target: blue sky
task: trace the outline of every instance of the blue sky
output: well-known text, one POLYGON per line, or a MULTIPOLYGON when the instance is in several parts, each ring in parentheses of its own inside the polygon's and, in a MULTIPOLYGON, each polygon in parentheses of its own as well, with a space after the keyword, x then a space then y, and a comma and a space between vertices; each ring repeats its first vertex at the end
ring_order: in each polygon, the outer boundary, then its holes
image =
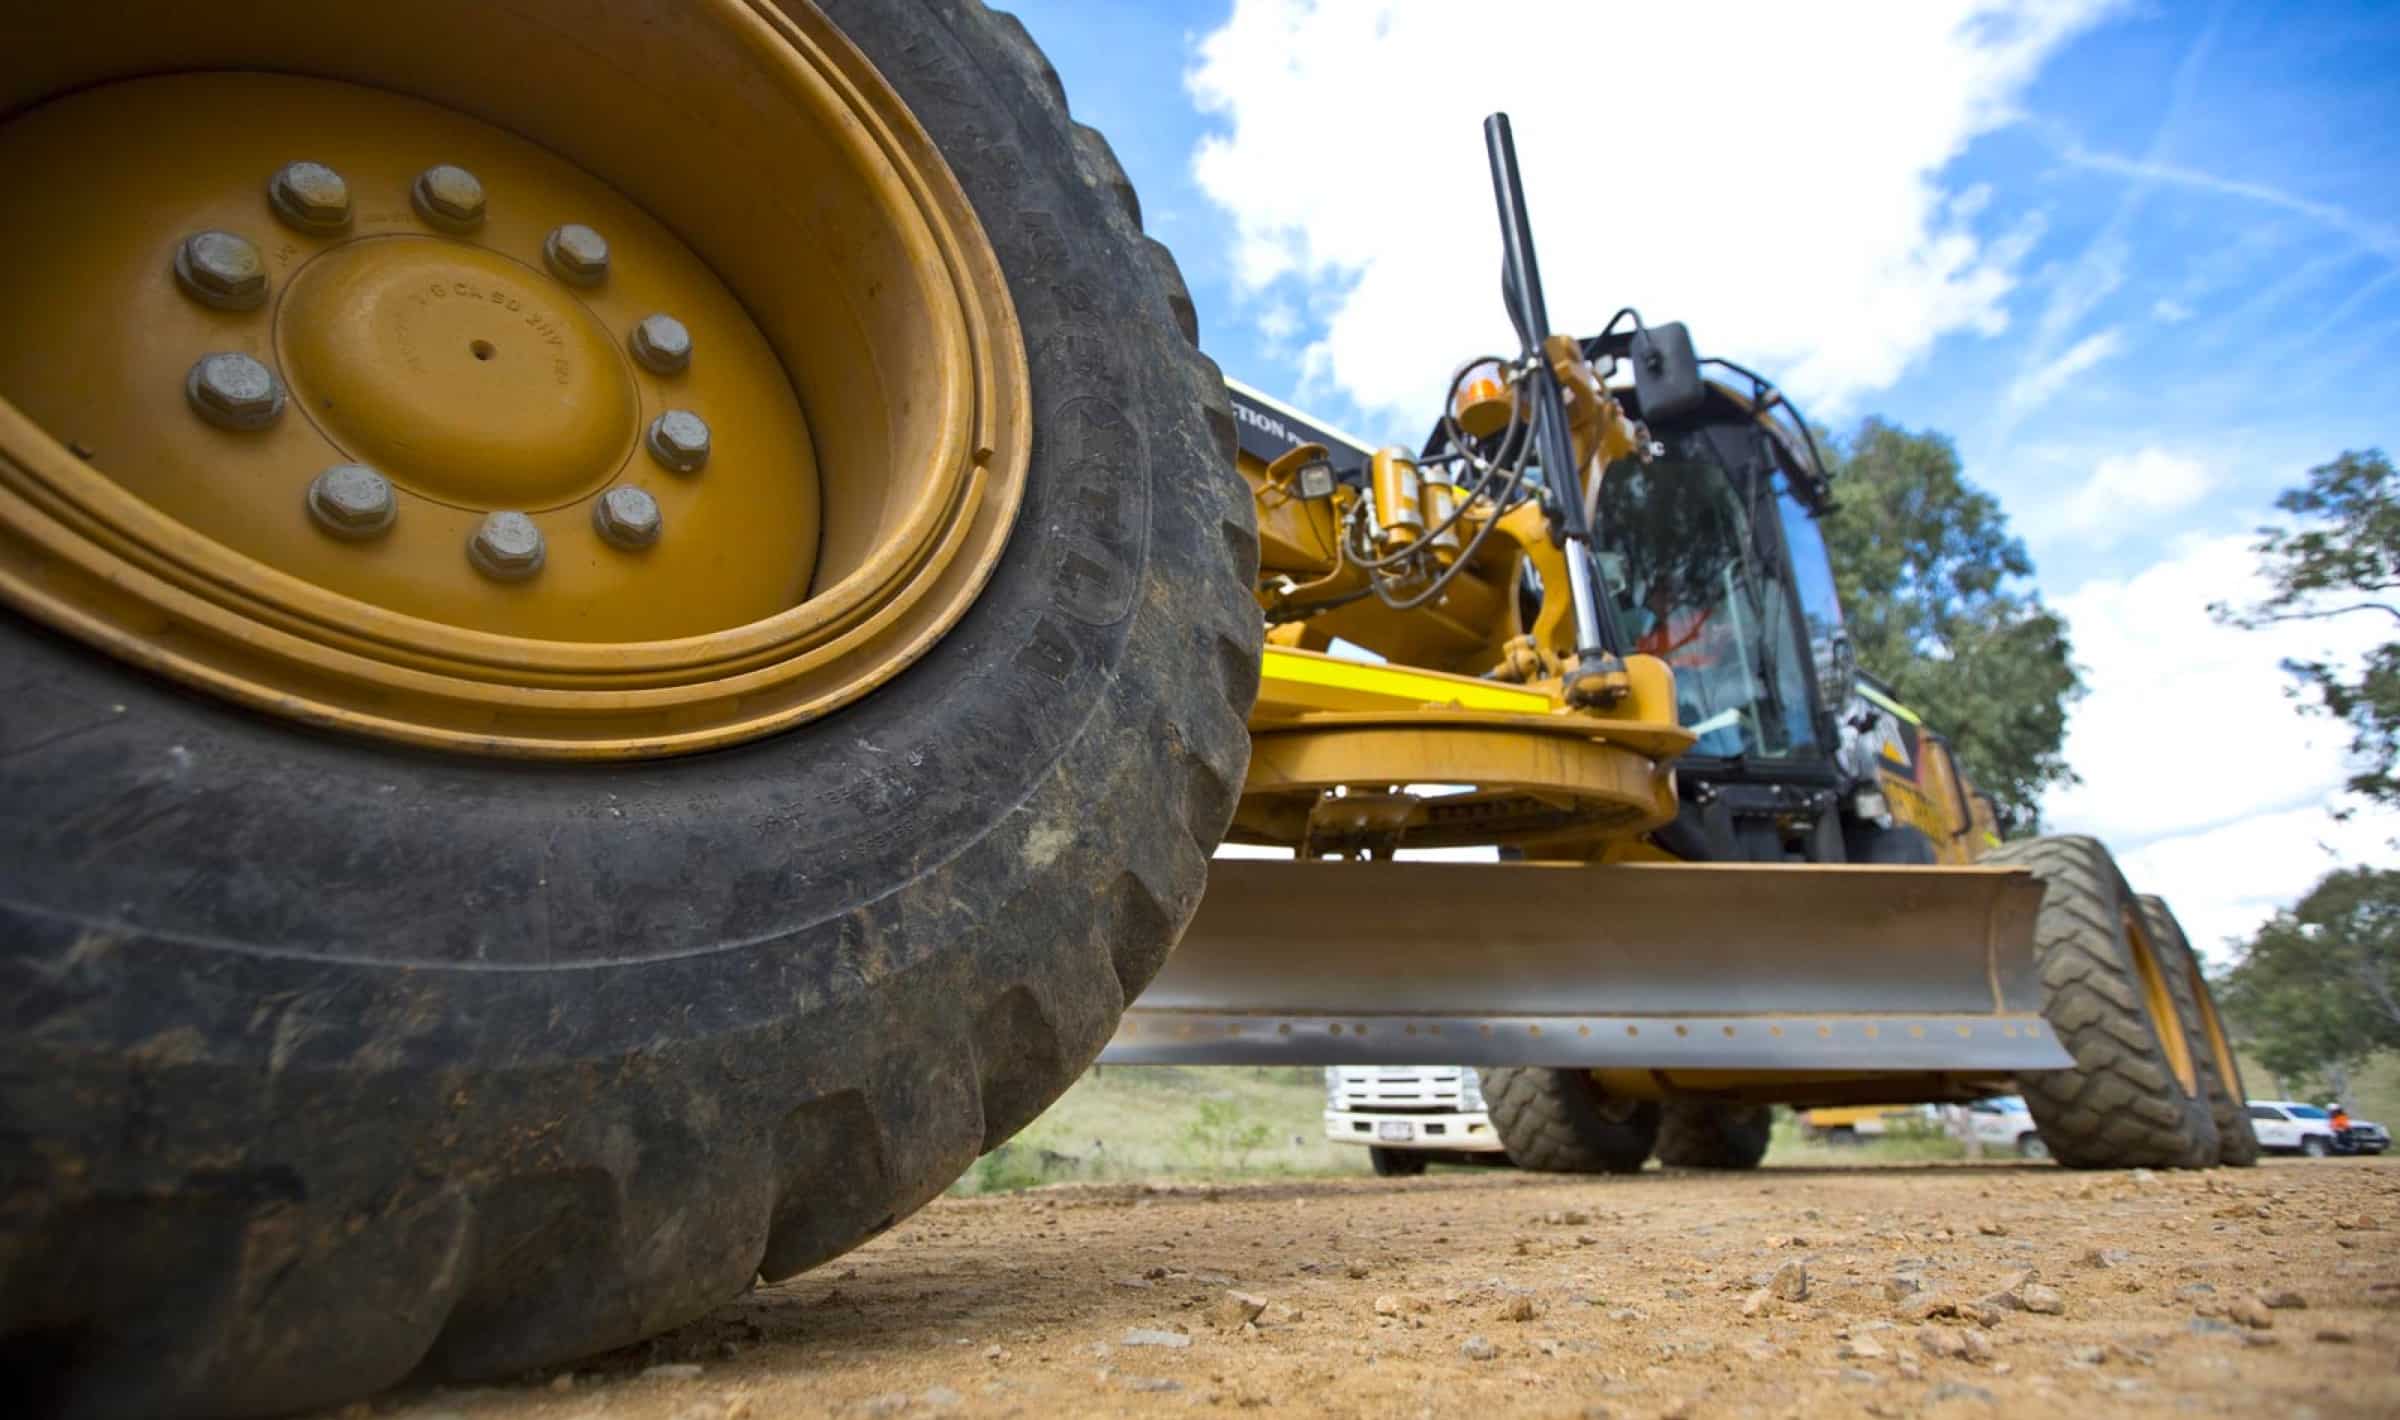
POLYGON ((2205 942, 2243 931, 2336 860, 2391 859, 2392 822, 2327 817, 2341 774, 2338 735, 2295 714, 2274 663, 2291 650, 2354 650, 2374 628, 2333 626, 2307 647, 2213 627, 2201 608, 2246 589, 2248 536, 2278 490, 2342 449, 2400 442, 2400 6, 2017 2, 1821 7, 1484 4, 1468 26, 1445 4, 1034 3, 1015 7, 1058 68, 1078 117, 1106 132, 1191 285, 1206 345, 1229 373, 1370 436, 1415 442, 1450 367, 1507 339, 1492 279, 1495 241, 1475 119, 1494 106, 1515 116, 1556 321, 1595 328, 1620 303, 1690 322, 1702 348, 1760 366, 1836 427, 1868 414, 1952 434, 1974 479, 2000 496, 2037 559, 2040 590, 2069 614, 2092 692, 2076 709, 2068 751, 2086 780, 2045 806, 2053 825, 2103 833, 2141 886, 2169 894, 2205 942))

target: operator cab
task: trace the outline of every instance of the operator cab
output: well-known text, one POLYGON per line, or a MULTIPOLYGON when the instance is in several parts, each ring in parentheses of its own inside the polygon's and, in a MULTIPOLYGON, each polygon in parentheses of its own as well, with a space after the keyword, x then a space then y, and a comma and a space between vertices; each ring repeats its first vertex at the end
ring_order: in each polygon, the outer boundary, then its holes
MULTIPOLYGON (((1659 449, 1650 459, 1622 458, 1605 470, 1594 523, 1598 561, 1631 651, 1665 658, 1675 671, 1680 722, 1700 737, 1681 767, 1703 778, 1762 771, 1781 780, 1827 778, 1840 741, 1835 709, 1849 698, 1853 675, 1828 553, 1816 519, 1825 506, 1824 480, 1808 445, 1758 410, 1753 400, 1712 382, 1693 411, 1649 425, 1659 449)), ((1640 415, 1637 391, 1618 391, 1631 414, 1640 415)))

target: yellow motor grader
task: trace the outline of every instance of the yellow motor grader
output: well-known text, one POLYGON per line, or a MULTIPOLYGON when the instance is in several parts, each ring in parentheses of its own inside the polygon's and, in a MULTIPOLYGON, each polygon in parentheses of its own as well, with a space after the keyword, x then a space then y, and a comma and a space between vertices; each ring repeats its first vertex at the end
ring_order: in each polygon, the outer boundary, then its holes
POLYGON ((1665 1101, 1708 1128, 1743 1100, 1970 1093, 2017 1075, 2075 1163, 2198 1163, 2221 1147, 2206 1110, 2221 1043, 2171 932, 2082 841, 1979 852, 1933 736, 1853 725, 1831 607, 1800 549, 1823 483, 1764 382, 1707 382, 1673 327, 1550 332, 1502 128, 1493 143, 1520 351, 1462 371, 1430 445, 1408 456, 1273 427, 1198 350, 1191 302, 1103 138, 1079 123, 1022 25, 971 0, 421 0, 406 6, 132 1, 13 8, 0 62, 0 820, 0 1367, 15 1414, 225 1416, 305 1410, 404 1379, 515 1375, 647 1337, 888 1230, 1042 1110, 1110 1043, 1141 1058, 1452 1059, 1523 1068, 1508 1096, 1579 1167, 1665 1101), (1489 845, 1515 862, 1395 861, 1411 845, 1489 845), (1215 865, 1226 832, 1306 861, 1215 865), (1858 771, 1852 729, 1895 768, 1858 771))
POLYGON ((1239 385, 1240 469, 1257 505, 1267 645, 1234 841, 1288 849, 1292 862, 1222 861, 1175 958, 1129 1014, 1107 1058, 1132 1062, 1474 1063, 1510 1153, 1528 1167, 1751 1166, 1767 1148, 1768 1105, 1967 1099, 2023 1087, 2057 1156, 2070 1164, 2184 1166, 2255 1157, 2235 1065, 2198 966, 2165 904, 2133 897, 2102 846, 2081 837, 2007 844, 1943 738, 1851 661, 1819 518, 1832 493, 1806 422, 1766 379, 1726 360, 1699 361, 1681 325, 1648 326, 1630 308, 1589 339, 1550 331, 1504 115, 1486 124, 1505 257, 1503 287, 1523 349, 1462 364, 1422 449, 1372 448, 1239 385), (1403 850, 1489 847, 1502 862, 1407 861, 1403 850))

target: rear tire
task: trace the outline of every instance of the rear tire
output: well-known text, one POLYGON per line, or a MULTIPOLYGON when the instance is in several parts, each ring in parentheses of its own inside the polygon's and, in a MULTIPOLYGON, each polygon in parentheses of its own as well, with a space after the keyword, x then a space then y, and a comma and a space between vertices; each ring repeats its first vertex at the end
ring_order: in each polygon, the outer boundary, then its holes
POLYGON ((2038 1132, 2029 1131, 2020 1135, 2016 1142, 2016 1152, 2020 1158, 2031 1160, 2048 1160, 2051 1156, 2050 1150, 2038 1132))
POLYGON ((1484 1069, 1479 1072, 1491 1119, 1510 1158, 1518 1167, 1533 1171, 1568 1173, 1631 1173, 1639 1171, 1652 1151, 1660 1130, 1660 1108, 1655 1102, 1619 1100, 1602 1093, 1589 1071, 1532 1067, 1484 1069))
POLYGON ((1423 1151, 1391 1149, 1379 1146, 1369 1146, 1369 1157, 1372 1170, 1377 1177, 1411 1177, 1423 1175, 1428 1168, 1428 1159, 1423 1151))
POLYGON ((1984 858, 1986 864, 2029 867, 2046 888, 2036 925, 2037 961, 2045 995, 2043 1015, 2076 1064, 2069 1069, 2024 1073, 2019 1083, 2041 1134, 2059 1163, 2076 1168, 2195 1167, 2215 1162, 2217 1130, 2169 991, 2168 977, 2137 902, 2105 847, 2089 837, 2063 836, 2006 844, 1984 858))
POLYGON ((1772 1106, 1704 1099, 1674 1099, 1662 1107, 1655 1153, 1663 1167, 1728 1170, 1754 1169, 1760 1164, 1771 1143, 1772 1106))
POLYGON ((713 753, 626 764, 483 760, 336 736, 191 692, 6 613, 0 624, 0 984, 12 1025, 0 1042, 0 1349, 15 1413, 171 1416, 283 1413, 338 1403, 403 1379, 519 1375, 680 1326, 753 1285, 816 1265, 892 1227, 1053 1101, 1094 1057, 1189 920, 1242 781, 1259 656, 1254 533, 1220 374, 1193 344, 1188 297, 1099 136, 1071 121, 1052 71, 1015 21, 968 0, 836 0, 827 8, 928 129, 982 218, 1023 329, 1037 428, 1018 529, 966 616, 894 679, 827 719, 713 753))
POLYGON ((2330 1144, 2322 1135, 2309 1135, 2303 1139, 2299 1152, 2307 1158, 2320 1159, 2328 1157, 2332 1151, 2330 1144))
POLYGON ((2217 1012, 2212 993, 2185 934, 2163 898, 2144 894, 2139 900, 2155 941, 2168 968, 2171 983, 2180 987, 2177 1003, 2217 1130, 2216 1163, 2236 1167, 2255 1167, 2259 1157, 2259 1145, 2248 1113, 2246 1089, 2217 1012))

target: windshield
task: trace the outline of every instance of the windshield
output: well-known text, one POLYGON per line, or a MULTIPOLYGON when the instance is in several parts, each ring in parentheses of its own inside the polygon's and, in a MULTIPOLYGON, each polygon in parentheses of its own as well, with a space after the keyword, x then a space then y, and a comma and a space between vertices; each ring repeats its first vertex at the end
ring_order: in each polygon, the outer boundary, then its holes
POLYGON ((1803 625, 1803 632, 1815 667, 1817 683, 1829 703, 1839 705, 1849 698, 1853 667, 1846 640, 1830 556, 1817 520, 1791 491, 1780 471, 1777 477, 1777 509, 1803 625))
POLYGON ((1818 755, 1802 641, 1793 610, 1795 601, 1780 574, 1778 528, 1755 526, 1741 490, 1713 454, 1705 429, 1678 436, 1666 455, 1645 463, 1630 458, 1610 465, 1602 484, 1597 529, 1603 573, 1635 652, 1663 657, 1675 671, 1679 722, 1698 733, 1695 755, 1785 757, 1818 755))

